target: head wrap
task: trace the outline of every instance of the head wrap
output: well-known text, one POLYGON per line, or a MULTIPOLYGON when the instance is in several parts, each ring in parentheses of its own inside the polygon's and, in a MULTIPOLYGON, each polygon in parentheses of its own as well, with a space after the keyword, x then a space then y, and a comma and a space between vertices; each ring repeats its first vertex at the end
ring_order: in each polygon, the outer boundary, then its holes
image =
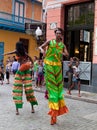
POLYGON ((64 34, 64 30, 63 29, 58 27, 58 29, 57 27, 54 31, 55 35, 57 31, 60 31, 63 36, 64 34))

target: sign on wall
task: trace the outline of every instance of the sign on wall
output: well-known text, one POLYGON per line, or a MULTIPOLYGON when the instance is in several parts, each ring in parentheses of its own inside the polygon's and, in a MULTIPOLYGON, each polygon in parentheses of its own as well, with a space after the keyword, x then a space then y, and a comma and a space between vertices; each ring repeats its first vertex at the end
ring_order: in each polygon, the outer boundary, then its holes
POLYGON ((56 22, 52 22, 51 24, 50 22, 50 29, 52 29, 52 30, 56 28, 57 28, 57 23, 56 22))
POLYGON ((81 41, 85 42, 90 43, 90 32, 85 30, 80 30, 80 41, 81 41))

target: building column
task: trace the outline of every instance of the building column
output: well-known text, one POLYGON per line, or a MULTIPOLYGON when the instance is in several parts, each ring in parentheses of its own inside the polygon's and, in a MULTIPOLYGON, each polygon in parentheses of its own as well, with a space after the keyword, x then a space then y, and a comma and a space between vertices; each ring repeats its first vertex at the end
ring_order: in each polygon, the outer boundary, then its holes
POLYGON ((95 4, 94 15, 94 33, 93 46, 93 55, 92 68, 92 78, 91 76, 92 80, 92 84, 94 87, 92 88, 96 90, 95 91, 97 90, 97 1, 95 0, 95 4))
POLYGON ((94 37, 93 50, 93 63, 96 63, 97 65, 97 1, 95 1, 95 5, 94 14, 94 37))

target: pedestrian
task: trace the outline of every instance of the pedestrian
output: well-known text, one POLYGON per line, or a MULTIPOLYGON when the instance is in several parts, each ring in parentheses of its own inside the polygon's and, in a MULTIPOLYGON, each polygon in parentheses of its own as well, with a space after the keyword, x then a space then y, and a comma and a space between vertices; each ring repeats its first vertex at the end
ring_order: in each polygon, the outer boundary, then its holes
POLYGON ((76 84, 78 87, 78 97, 81 97, 80 92, 80 77, 79 76, 80 74, 79 61, 76 61, 76 65, 74 66, 73 67, 73 71, 72 84, 69 89, 67 93, 70 95, 71 95, 71 93, 72 87, 73 89, 76 84))
POLYGON ((30 69, 29 69, 30 71, 31 79, 33 75, 33 63, 31 62, 29 58, 28 57, 28 61, 30 64, 30 69))
POLYGON ((6 77, 7 83, 5 84, 9 84, 10 83, 10 79, 11 67, 11 63, 8 59, 6 62, 6 77))
POLYGON ((66 48, 66 47, 62 41, 63 31, 61 28, 56 28, 54 32, 55 33, 56 39, 53 39, 49 41, 47 41, 39 47, 39 48, 42 53, 47 53, 43 55, 45 55, 44 61, 45 67, 45 74, 46 88, 48 92, 48 99, 50 111, 48 113, 51 117, 51 125, 52 125, 56 124, 57 120, 57 116, 59 116, 68 112, 68 109, 65 103, 63 93, 63 85, 62 68, 62 55, 68 56, 68 52, 66 48), (44 51, 47 46, 48 46, 48 48, 46 52, 44 51))
POLYGON ((27 102, 28 100, 31 104, 31 109, 32 107, 31 111, 32 113, 36 112, 34 111, 34 107, 33 106, 38 104, 36 99, 34 95, 34 93, 32 87, 32 80, 29 69, 30 69, 30 63, 28 61, 28 57, 31 61, 32 62, 33 62, 32 59, 26 52, 22 42, 20 42, 20 41, 16 43, 16 50, 15 50, 12 52, 10 52, 3 55, 17 54, 16 55, 16 57, 18 61, 20 64, 20 66, 18 70, 15 75, 15 77, 13 89, 13 99, 15 103, 16 107, 16 115, 19 115, 19 110, 17 109, 22 108, 23 104, 22 98, 23 94, 23 88, 24 86, 27 102))
POLYGON ((34 56, 34 63, 33 68, 34 74, 35 86, 36 87, 38 87, 38 71, 37 73, 38 69, 38 64, 39 66, 38 61, 38 57, 36 56, 34 56))
POLYGON ((68 91, 72 83, 73 70, 73 57, 70 57, 70 60, 68 64, 68 71, 66 73, 68 74, 66 74, 68 77, 68 91))
POLYGON ((42 60, 39 60, 39 64, 37 72, 38 72, 38 87, 41 88, 42 88, 43 83, 44 79, 43 68, 43 64, 42 60))
POLYGON ((1 85, 3 85, 4 76, 3 71, 1 66, 0 69, 0 77, 1 85))
POLYGON ((15 59, 13 60, 15 61, 13 61, 11 69, 14 75, 15 75, 20 65, 18 61, 15 59))

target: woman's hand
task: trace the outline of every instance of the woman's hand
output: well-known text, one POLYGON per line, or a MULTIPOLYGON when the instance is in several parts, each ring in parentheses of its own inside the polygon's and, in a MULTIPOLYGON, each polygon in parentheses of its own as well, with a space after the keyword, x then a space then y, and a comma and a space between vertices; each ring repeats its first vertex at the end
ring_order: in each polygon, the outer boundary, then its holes
POLYGON ((40 49, 41 53, 44 53, 45 52, 43 48, 41 47, 39 47, 39 51, 40 49))

